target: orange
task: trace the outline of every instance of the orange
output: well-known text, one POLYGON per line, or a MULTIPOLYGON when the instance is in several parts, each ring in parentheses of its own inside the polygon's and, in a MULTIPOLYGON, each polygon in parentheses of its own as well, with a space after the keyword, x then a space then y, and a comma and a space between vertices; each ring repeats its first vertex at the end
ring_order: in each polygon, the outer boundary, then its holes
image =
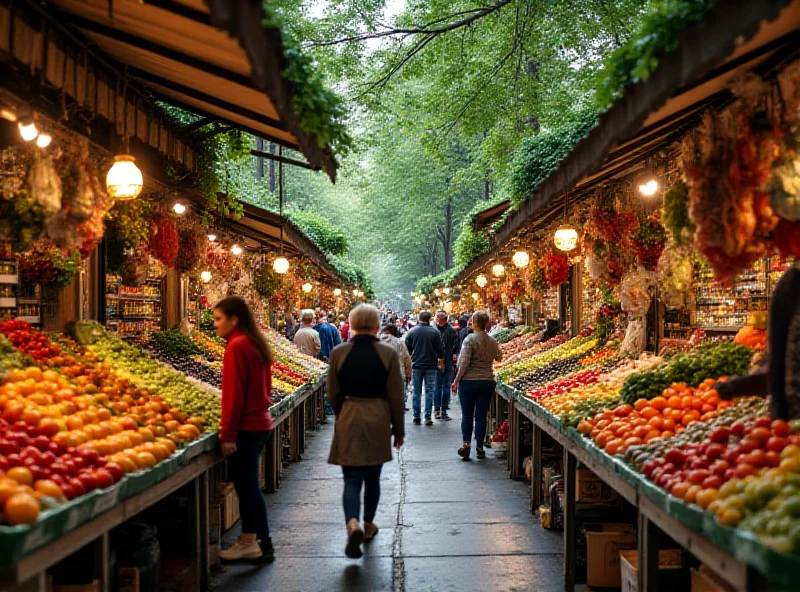
POLYGON ((668 406, 668 400, 663 397, 654 397, 650 402, 650 406, 660 411, 664 409, 668 406))
POLYGON ((706 509, 711 503, 717 499, 719 495, 719 490, 712 488, 708 488, 710 489, 705 489, 698 493, 695 501, 701 508, 706 509))
POLYGON ((662 420, 663 430, 673 430, 675 427, 675 422, 672 418, 667 418, 662 420))
POLYGON ((46 496, 51 497, 55 499, 59 499, 63 497, 63 492, 59 486, 53 481, 44 479, 46 480, 42 480, 36 481, 34 485, 34 490, 41 493, 46 496))
POLYGON ((153 467, 158 463, 154 455, 150 452, 142 451, 137 454, 137 465, 141 468, 153 467))
POLYGON ((664 426, 665 420, 660 416, 655 416, 647 423, 651 428, 657 430, 661 430, 665 429, 664 426))
POLYGON ((145 427, 141 427, 138 431, 142 435, 144 440, 150 442, 154 441, 155 437, 153 433, 150 429, 145 427))
POLYGON ((691 484, 688 482, 679 482, 673 486, 670 493, 674 496, 680 499, 684 499, 685 496, 691 484))
POLYGON ((114 457, 113 461, 120 465, 125 473, 133 472, 138 470, 138 465, 127 456, 123 454, 121 454, 114 457))
POLYGON ((605 448, 607 453, 612 456, 618 453, 623 443, 623 441, 619 439, 614 439, 607 443, 605 448))
POLYGON ((8 499, 5 504, 3 512, 9 525, 29 524, 33 522, 38 518, 40 510, 39 503, 34 495, 27 493, 17 493, 8 499))
POLYGON ((152 443, 151 449, 149 450, 156 458, 158 462, 163 460, 171 455, 171 451, 163 444, 159 443, 152 443))
POLYGON ((662 432, 657 429, 653 429, 653 430, 648 431, 644 438, 645 443, 649 442, 654 439, 657 438, 661 437, 661 433, 662 432))
POLYGON ((693 397, 689 395, 686 395, 682 397, 681 403, 681 407, 684 409, 691 409, 692 407, 693 397))
POLYGON ((18 483, 14 480, 9 478, 0 478, 0 508, 4 504, 6 500, 16 493, 16 488, 18 487, 18 483))
POLYGON ((643 442, 642 438, 638 437, 629 437, 624 441, 624 445, 626 449, 629 447, 633 446, 637 446, 643 444, 643 442))
POLYGON ((668 407, 673 409, 682 407, 681 406, 681 398, 676 395, 674 395, 669 397, 668 402, 668 407))
POLYGON ((601 448, 605 448, 608 441, 614 434, 609 431, 601 431, 598 435, 595 440, 596 445, 601 448))
POLYGON ((650 406, 643 409, 642 412, 642 416, 648 420, 650 420, 660 415, 659 410, 654 407, 650 406))
POLYGON ((29 486, 33 484, 33 479, 31 471, 27 468, 23 467, 14 467, 9 469, 7 473, 7 477, 15 481, 21 485, 27 485, 29 486))
POLYGON ((171 453, 175 452, 177 450, 177 446, 176 445, 173 441, 162 437, 157 439, 157 442, 166 446, 170 452, 171 453))
POLYGON ((632 432, 632 436, 636 437, 637 438, 644 438, 649 431, 648 427, 644 426, 637 426, 632 432))
MULTIPOLYGON (((619 406, 614 410, 614 414, 618 417, 626 417, 631 414, 633 410, 632 406, 628 404, 624 404, 619 406)), ((199 430, 198 433, 199 436, 199 430)))
POLYGON ((702 491, 702 487, 699 485, 692 485, 687 491, 684 497, 684 501, 688 503, 695 503, 698 494, 702 491))
POLYGON ((578 424, 577 428, 580 433, 584 435, 586 435, 590 433, 592 429, 592 427, 590 423, 586 421, 582 421, 578 424))
POLYGON ((666 430, 661 433, 661 437, 664 438, 668 438, 674 436, 674 432, 670 430, 666 430))

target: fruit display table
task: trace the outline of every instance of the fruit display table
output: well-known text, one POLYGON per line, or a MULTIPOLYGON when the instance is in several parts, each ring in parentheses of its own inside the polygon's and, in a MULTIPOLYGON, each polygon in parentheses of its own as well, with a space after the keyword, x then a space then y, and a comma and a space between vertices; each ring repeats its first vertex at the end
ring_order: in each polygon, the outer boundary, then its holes
MULTIPOLYGON (((108 532, 180 489, 189 490, 189 522, 199 580, 204 588, 208 573, 209 471, 222 461, 215 426, 219 417, 220 390, 196 377, 189 376, 134 345, 121 341, 95 324, 85 325, 80 333, 85 345, 59 334, 46 335, 17 320, 0 325, 0 363, 2 406, 3 481, 0 489, 5 501, 17 497, 36 504, 37 508, 21 506, 5 516, 0 528, 0 586, 21 584, 34 580, 34 588, 45 590, 47 569, 88 544, 96 544, 96 565, 101 566, 100 590, 108 590, 108 532)), ((281 389, 272 408, 276 437, 265 455, 265 464, 274 468, 272 478, 267 473, 267 490, 277 487, 283 460, 301 460, 307 427, 315 427, 324 418, 324 365, 287 360, 278 373, 281 389), (289 366, 306 369, 304 376, 289 366), (289 442, 289 455, 285 453, 284 442, 289 442)), ((288 352, 277 348, 279 361, 288 352)))

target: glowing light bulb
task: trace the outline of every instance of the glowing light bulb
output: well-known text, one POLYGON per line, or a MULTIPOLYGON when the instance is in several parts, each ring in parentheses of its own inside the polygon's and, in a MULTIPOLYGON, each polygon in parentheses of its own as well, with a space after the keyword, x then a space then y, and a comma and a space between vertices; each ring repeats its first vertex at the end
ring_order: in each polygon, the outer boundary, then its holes
POLYGON ((505 269, 503 265, 498 263, 499 264, 495 264, 492 268, 492 274, 496 277, 500 277, 505 274, 505 269))
POLYGON ((488 280, 485 275, 481 274, 476 279, 476 283, 480 288, 484 288, 487 284, 488 280))
POLYGON ((290 267, 289 261, 283 256, 276 258, 273 264, 273 268, 276 273, 281 274, 286 274, 290 267))
POLYGON ((237 256, 242 254, 243 250, 238 244, 234 244, 231 249, 232 254, 236 255, 237 256))
POLYGON ((642 184, 639 184, 638 187, 639 192, 643 195, 649 197, 655 195, 659 188, 659 184, 654 178, 642 184))
POLYGON ((46 133, 42 133, 37 136, 36 142, 38 147, 43 149, 47 147, 51 144, 52 140, 52 136, 46 133))
POLYGON ((210 271, 205 271, 201 272, 201 278, 204 283, 208 283, 212 279, 212 275, 210 271))
POLYGON ((135 163, 135 158, 127 154, 115 156, 115 161, 107 175, 106 182, 108 194, 113 198, 119 200, 127 200, 137 198, 143 187, 143 177, 141 172, 135 163))
POLYGON ((334 296, 338 297, 341 296, 342 292, 342 290, 338 288, 335 288, 333 292, 334 296))
POLYGON ((451 290, 449 287, 445 287, 443 290, 443 292, 445 295, 449 295, 451 290))
POLYGON ((512 261, 515 266, 519 268, 523 268, 529 265, 530 258, 527 252, 523 251, 518 251, 512 256, 512 261))
POLYGON ((211 242, 215 242, 217 238, 218 237, 214 234, 209 234, 208 236, 208 240, 211 242))
POLYGON ((176 214, 181 215, 185 213, 187 209, 185 205, 179 202, 176 202, 173 206, 173 210, 176 214))
POLYGON ((311 292, 313 288, 312 284, 308 283, 306 283, 302 285, 302 289, 305 293, 309 293, 311 292))
POLYGON ((554 236, 554 241, 555 245, 559 250, 566 251, 571 251, 576 247, 578 239, 578 234, 575 229, 568 225, 563 225, 558 228, 554 236))

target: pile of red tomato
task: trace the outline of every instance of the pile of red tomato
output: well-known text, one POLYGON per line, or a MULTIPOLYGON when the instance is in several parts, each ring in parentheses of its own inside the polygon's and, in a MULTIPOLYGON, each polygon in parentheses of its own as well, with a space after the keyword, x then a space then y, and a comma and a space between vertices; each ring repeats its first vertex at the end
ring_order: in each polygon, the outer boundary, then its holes
POLYGON ((566 393, 578 387, 594 384, 602 373, 600 370, 587 370, 572 375, 566 378, 549 383, 544 386, 535 388, 528 391, 527 396, 535 401, 549 396, 566 393))

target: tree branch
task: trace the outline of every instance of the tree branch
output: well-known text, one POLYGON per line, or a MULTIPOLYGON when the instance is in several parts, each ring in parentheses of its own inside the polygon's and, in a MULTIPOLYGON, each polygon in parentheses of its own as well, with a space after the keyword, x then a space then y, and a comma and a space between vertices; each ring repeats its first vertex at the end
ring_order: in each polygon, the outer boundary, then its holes
POLYGON ((435 36, 447 32, 471 25, 472 23, 501 9, 515 0, 502 0, 491 6, 472 9, 455 13, 420 26, 407 28, 394 28, 379 32, 363 33, 338 39, 308 43, 307 47, 321 47, 353 42, 357 42, 399 35, 415 35, 419 34, 435 36), (471 15, 460 20, 438 27, 433 26, 455 17, 466 15, 471 15))

